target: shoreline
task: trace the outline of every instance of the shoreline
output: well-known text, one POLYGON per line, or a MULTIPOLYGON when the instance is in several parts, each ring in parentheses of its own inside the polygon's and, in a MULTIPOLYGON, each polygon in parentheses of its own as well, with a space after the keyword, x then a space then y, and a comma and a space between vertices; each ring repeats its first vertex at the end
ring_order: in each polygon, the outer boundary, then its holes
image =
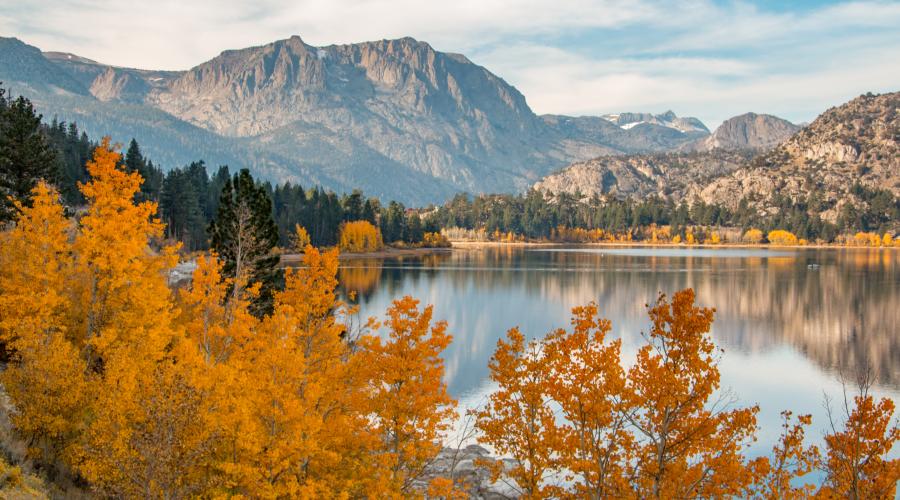
MULTIPOLYGON (((338 260, 377 258, 387 258, 417 256, 422 256, 440 253, 448 253, 452 251, 452 248, 395 248, 387 247, 381 250, 373 252, 363 252, 359 253, 341 252, 338 260)), ((283 265, 302 262, 302 254, 298 253, 286 253, 281 255, 280 263, 283 265)))
POLYGON ((701 248, 714 249, 719 248, 752 249, 833 249, 858 250, 862 249, 875 250, 900 250, 900 246, 852 246, 832 244, 783 245, 763 244, 733 243, 707 244, 700 243, 689 245, 681 243, 652 243, 639 241, 625 242, 509 242, 483 241, 455 241, 451 240, 452 248, 469 249, 500 247, 546 247, 567 246, 627 248, 639 247, 644 248, 701 248))
MULTIPOLYGON (((614 242, 587 242, 583 243, 563 242, 508 242, 486 241, 451 241, 452 247, 446 248, 387 248, 374 252, 348 253, 339 253, 339 260, 370 259, 380 259, 404 257, 419 257, 440 254, 449 254, 455 251, 468 251, 492 248, 541 248, 564 247, 607 248, 688 249, 744 249, 777 250, 799 250, 808 249, 900 251, 900 246, 880 247, 836 245, 830 244, 781 245, 734 243, 685 245, 680 243, 614 242)), ((301 263, 302 253, 286 253, 281 255, 280 264, 281 266, 301 263)))

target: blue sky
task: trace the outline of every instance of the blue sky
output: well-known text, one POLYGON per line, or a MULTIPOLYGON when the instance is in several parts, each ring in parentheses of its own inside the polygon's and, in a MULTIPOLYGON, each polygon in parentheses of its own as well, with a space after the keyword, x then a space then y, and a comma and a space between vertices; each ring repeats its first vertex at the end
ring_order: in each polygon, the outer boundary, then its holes
POLYGON ((462 53, 517 86, 537 113, 592 114, 626 111, 674 112, 699 117, 712 128, 728 117, 748 111, 772 113, 797 122, 812 120, 818 113, 862 93, 900 90, 900 2, 774 2, 614 0, 457 0, 451 3, 416 0, 259 0, 251 2, 228 0, 165 0, 127 2, 107 0, 0 0, 0 36, 15 36, 43 49, 68 51, 106 63, 156 69, 185 69, 211 58, 223 50, 261 44, 296 34, 314 46, 407 36, 427 41, 439 50, 462 53))

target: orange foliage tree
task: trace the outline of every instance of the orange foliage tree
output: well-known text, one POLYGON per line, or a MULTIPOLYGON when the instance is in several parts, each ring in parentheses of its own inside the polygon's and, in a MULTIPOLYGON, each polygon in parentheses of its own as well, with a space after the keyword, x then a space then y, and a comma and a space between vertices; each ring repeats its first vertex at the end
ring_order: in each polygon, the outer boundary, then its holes
POLYGON ((774 447, 771 459, 767 458, 758 462, 759 470, 754 496, 771 500, 796 500, 810 498, 815 492, 815 485, 802 482, 802 478, 819 467, 821 457, 817 447, 804 445, 805 430, 811 423, 811 415, 799 415, 795 422, 791 411, 782 411, 783 432, 774 447))
POLYGON ((636 409, 627 415, 635 431, 634 489, 642 496, 652 496, 657 498, 740 495, 753 479, 743 463, 742 449, 753 436, 758 408, 724 409, 725 399, 710 400, 720 385, 715 346, 708 335, 715 310, 694 306, 694 290, 686 289, 675 294, 670 304, 663 295, 649 311, 652 327, 647 338, 648 343, 638 351, 636 364, 629 370, 627 396, 636 409))
POLYGON ((843 409, 845 422, 842 429, 837 426, 829 404, 828 409, 831 432, 825 436, 826 454, 823 460, 823 467, 826 473, 825 483, 818 493, 827 498, 895 498, 898 480, 900 482, 900 459, 887 459, 894 444, 900 441, 900 428, 894 419, 895 403, 887 397, 877 401, 869 392, 871 381, 867 376, 860 381, 858 394, 854 396, 852 406, 845 390, 843 409))
MULTIPOLYGON (((385 323, 389 331, 387 341, 375 335, 360 338, 357 360, 368 386, 368 411, 378 443, 374 451, 378 476, 369 491, 375 496, 409 495, 413 490, 413 486, 423 478, 426 468, 441 449, 440 439, 447 428, 456 403, 448 396, 443 379, 444 369, 441 354, 453 338, 446 333, 446 322, 432 323, 432 307, 428 306, 419 312, 418 302, 410 297, 405 297, 394 302, 388 311, 385 323)), ((382 325, 372 324, 376 329, 382 325)))
POLYGON ((498 341, 496 350, 489 365, 491 380, 499 386, 490 396, 486 405, 475 413, 482 441, 493 447, 499 454, 512 457, 515 461, 508 470, 500 463, 489 464, 494 482, 505 476, 510 478, 520 494, 526 498, 543 498, 557 492, 553 485, 548 485, 547 480, 560 469, 560 462, 554 453, 559 447, 559 434, 554 413, 547 394, 547 368, 538 342, 527 342, 517 327, 507 331, 507 338, 498 341))
POLYGON ((307 245, 301 268, 286 271, 284 290, 275 294, 273 312, 260 318, 248 312, 257 287, 233 287, 249 276, 223 277, 223 264, 215 254, 199 256, 191 284, 174 296, 167 282, 178 249, 161 245, 162 228, 151 202, 134 203, 142 178, 121 168, 120 157, 105 139, 88 164, 91 180, 81 187, 89 206, 77 225, 66 219, 56 193, 43 183, 35 187, 32 207, 23 207, 14 227, 0 235, 0 338, 11 360, 1 379, 17 411, 11 417, 15 429, 30 442, 34 458, 82 480, 103 496, 162 498, 229 496, 280 497, 360 497, 376 490, 388 496, 424 494, 427 490, 450 492, 440 480, 431 485, 421 479, 424 468, 435 458, 455 402, 447 395, 440 354, 451 340, 444 323, 432 324, 430 307, 420 312, 410 297, 394 304, 385 325, 391 339, 383 342, 375 332, 364 331, 351 338, 341 318, 352 313, 336 298, 338 251, 322 253, 307 245))

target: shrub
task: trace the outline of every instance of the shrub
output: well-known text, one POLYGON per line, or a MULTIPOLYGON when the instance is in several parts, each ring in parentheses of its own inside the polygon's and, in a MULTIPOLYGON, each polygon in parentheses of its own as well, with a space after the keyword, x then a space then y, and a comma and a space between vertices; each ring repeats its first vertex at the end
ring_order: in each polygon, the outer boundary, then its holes
POLYGON ((451 245, 450 241, 442 234, 438 232, 426 232, 423 237, 422 246, 430 248, 449 248, 451 245))
POLYGON ((773 230, 768 233, 767 238, 770 244, 777 245, 786 245, 784 246, 796 245, 799 243, 798 238, 791 232, 783 230, 773 230))
POLYGON ((339 246, 340 250, 346 252, 357 253, 378 251, 384 247, 380 230, 369 222, 364 220, 343 223, 340 231, 339 246))
POLYGON ((876 233, 868 232, 857 232, 853 238, 853 243, 858 246, 871 246, 876 247, 881 246, 883 240, 876 233))
POLYGON ((763 240, 763 233, 760 229, 751 228, 745 232, 742 238, 743 242, 751 244, 760 244, 763 240))

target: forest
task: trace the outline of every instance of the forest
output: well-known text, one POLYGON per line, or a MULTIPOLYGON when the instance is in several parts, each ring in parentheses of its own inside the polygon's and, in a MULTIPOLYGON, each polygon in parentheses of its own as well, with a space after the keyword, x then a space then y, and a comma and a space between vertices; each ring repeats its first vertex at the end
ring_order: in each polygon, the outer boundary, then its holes
MULTIPOLYGON (((0 241, 0 341, 5 367, 0 375, 10 427, 1 464, 0 493, 66 497, 80 494, 119 498, 463 498, 471 491, 454 469, 436 470, 432 467, 455 420, 472 419, 477 439, 513 462, 491 459, 478 463, 522 498, 889 498, 895 496, 900 463, 890 452, 900 437, 893 400, 873 397, 865 373, 848 390, 847 404, 834 408, 821 448, 805 438, 812 418, 785 410, 782 432, 767 457, 748 456, 747 447, 757 439, 757 406, 737 407, 720 391, 719 352, 710 335, 716 309, 700 306, 691 288, 660 296, 647 309, 649 330, 632 364, 621 359, 621 343, 594 303, 573 308, 570 328, 551 331, 541 340, 529 341, 514 327, 498 343, 489 368, 495 387, 484 406, 460 416, 447 390, 442 353, 453 340, 448 323, 434 320, 432 308, 411 297, 396 298, 382 317, 354 322, 354 307, 337 296, 338 250, 305 245, 302 266, 275 272, 272 249, 282 235, 271 212, 270 188, 253 180, 248 171, 221 176, 221 192, 208 231, 208 251, 198 252, 196 269, 188 286, 170 287, 169 278, 183 244, 170 237, 161 209, 166 189, 151 192, 138 164, 128 165, 131 146, 123 156, 106 138, 92 148, 76 193, 65 192, 55 157, 41 147, 42 130, 17 136, 6 113, 21 113, 19 100, 0 104, 0 166, 8 199, 0 241), (84 201, 75 209, 68 203, 74 195, 84 201)), ((358 234, 370 234, 371 222, 363 215, 358 234)))
POLYGON ((685 242, 692 233, 699 242, 707 239, 699 233, 709 235, 724 228, 736 228, 739 235, 754 229, 766 233, 776 230, 787 231, 809 242, 832 243, 840 236, 861 233, 883 234, 895 232, 900 216, 900 201, 888 190, 869 188, 856 184, 851 191, 863 202, 860 208, 853 204, 846 204, 835 224, 823 220, 819 215, 821 202, 813 195, 804 201, 796 202, 785 196, 776 195, 777 212, 771 215, 762 214, 751 208, 748 200, 742 200, 735 211, 698 200, 692 202, 650 197, 640 201, 628 199, 582 199, 578 196, 561 192, 552 199, 539 192, 532 190, 520 195, 486 195, 472 196, 461 194, 436 209, 425 219, 444 229, 457 228, 481 232, 496 240, 508 235, 534 240, 566 241, 565 230, 600 231, 618 239, 651 240, 655 230, 665 228, 669 241, 676 237, 685 242))

